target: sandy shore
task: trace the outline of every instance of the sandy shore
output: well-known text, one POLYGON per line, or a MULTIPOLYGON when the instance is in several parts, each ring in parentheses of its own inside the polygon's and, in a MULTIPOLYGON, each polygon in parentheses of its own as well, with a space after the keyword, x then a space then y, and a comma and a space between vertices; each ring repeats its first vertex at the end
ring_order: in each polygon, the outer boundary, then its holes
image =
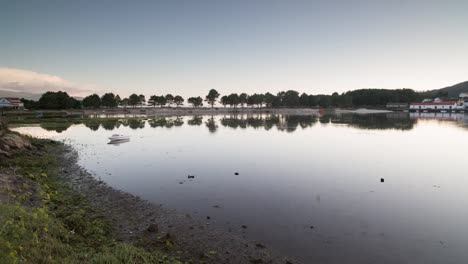
POLYGON ((102 211, 106 217, 116 229, 119 239, 126 242, 134 242, 143 243, 149 247, 158 245, 161 237, 173 241, 175 250, 187 260, 194 259, 206 263, 301 263, 271 250, 265 244, 246 240, 242 235, 248 232, 248 227, 239 226, 237 230, 222 230, 211 225, 209 220, 203 221, 197 220, 188 215, 164 208, 160 205, 154 204, 127 193, 112 188, 86 171, 77 164, 77 153, 70 146, 62 145, 55 154, 60 157, 61 179, 75 190, 89 199, 92 206, 98 210, 102 211))

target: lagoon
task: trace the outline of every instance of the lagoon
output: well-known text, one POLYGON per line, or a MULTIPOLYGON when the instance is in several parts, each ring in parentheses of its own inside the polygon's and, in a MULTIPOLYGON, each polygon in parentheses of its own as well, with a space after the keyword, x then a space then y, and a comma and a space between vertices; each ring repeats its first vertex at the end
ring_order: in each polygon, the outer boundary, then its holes
POLYGON ((373 115, 354 115, 350 114, 321 116, 255 115, 229 115, 182 117, 123 116, 111 119, 94 118, 72 123, 51 123, 13 125, 13 129, 22 133, 59 140, 71 145, 79 152, 79 164, 111 186, 204 220, 225 230, 237 233, 307 263, 464 263, 468 257, 468 179, 466 171, 466 151, 468 147, 468 115, 459 114, 392 113, 373 115), (114 133, 131 135, 130 141, 122 144, 108 144, 107 137, 114 133), (195 179, 188 179, 187 175, 194 175, 195 179))

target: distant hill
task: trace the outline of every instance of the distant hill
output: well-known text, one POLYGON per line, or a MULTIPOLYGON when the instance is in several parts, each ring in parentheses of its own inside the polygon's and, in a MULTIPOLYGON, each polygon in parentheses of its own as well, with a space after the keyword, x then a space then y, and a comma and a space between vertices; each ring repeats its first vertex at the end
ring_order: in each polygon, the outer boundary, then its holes
POLYGON ((459 83, 452 86, 447 87, 439 89, 429 91, 429 92, 432 96, 436 96, 439 94, 443 94, 443 95, 447 94, 448 97, 456 98, 458 97, 460 93, 468 93, 468 81, 464 81, 466 82, 459 83))
MULTIPOLYGON (((37 93, 21 92, 8 91, 4 90, 0 90, 0 97, 11 97, 24 98, 29 100, 33 100, 38 101, 42 94, 37 93)), ((84 98, 80 97, 74 96, 73 97, 78 100, 82 100, 84 98)))
POLYGON ((23 98, 31 100, 38 100, 41 96, 41 94, 24 92, 16 92, 10 91, 0 90, 0 97, 12 97, 23 98))

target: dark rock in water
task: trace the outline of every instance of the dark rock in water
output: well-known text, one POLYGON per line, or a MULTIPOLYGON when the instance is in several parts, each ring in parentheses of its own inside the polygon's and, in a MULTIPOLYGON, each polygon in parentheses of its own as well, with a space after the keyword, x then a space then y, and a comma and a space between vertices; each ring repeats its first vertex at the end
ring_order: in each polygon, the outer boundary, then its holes
POLYGON ((188 179, 194 179, 196 177, 193 175, 188 175, 188 179))
POLYGON ((237 172, 233 173, 236 175, 239 175, 239 173, 237 172))
POLYGON ((214 205, 213 208, 220 208, 220 206, 218 205, 214 205))
POLYGON ((314 226, 310 226, 310 229, 314 229, 315 227, 314 226))
POLYGON ((159 231, 158 225, 156 224, 150 224, 147 229, 148 232, 155 233, 159 231))
POLYGON ((240 226, 244 229, 247 229, 247 226, 245 225, 240 226))
POLYGON ((179 184, 183 184, 183 182, 179 182, 179 184))
POLYGON ((380 181, 381 182, 383 183, 384 182, 384 178, 381 178, 380 181))
POLYGON ((206 219, 210 220, 211 219, 210 216, 207 216, 206 219))

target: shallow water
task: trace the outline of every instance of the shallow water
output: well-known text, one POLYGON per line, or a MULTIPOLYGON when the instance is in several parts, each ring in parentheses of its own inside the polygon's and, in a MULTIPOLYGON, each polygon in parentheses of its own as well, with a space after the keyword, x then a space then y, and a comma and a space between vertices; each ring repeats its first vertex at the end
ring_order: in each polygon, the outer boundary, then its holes
POLYGON ((466 263, 468 257, 468 181, 466 152, 468 148, 468 114, 391 114, 378 115, 351 115, 315 117, 305 116, 220 116, 122 119, 117 121, 92 120, 82 124, 56 124, 26 125, 14 128, 18 131, 65 141, 74 146, 80 153, 80 164, 110 185, 163 205, 200 218, 227 230, 244 234, 247 238, 259 241, 285 254, 310 263, 466 263), (130 141, 117 145, 108 143, 107 137, 115 133, 131 135, 130 141), (187 175, 195 175, 195 179, 188 179, 187 175))

